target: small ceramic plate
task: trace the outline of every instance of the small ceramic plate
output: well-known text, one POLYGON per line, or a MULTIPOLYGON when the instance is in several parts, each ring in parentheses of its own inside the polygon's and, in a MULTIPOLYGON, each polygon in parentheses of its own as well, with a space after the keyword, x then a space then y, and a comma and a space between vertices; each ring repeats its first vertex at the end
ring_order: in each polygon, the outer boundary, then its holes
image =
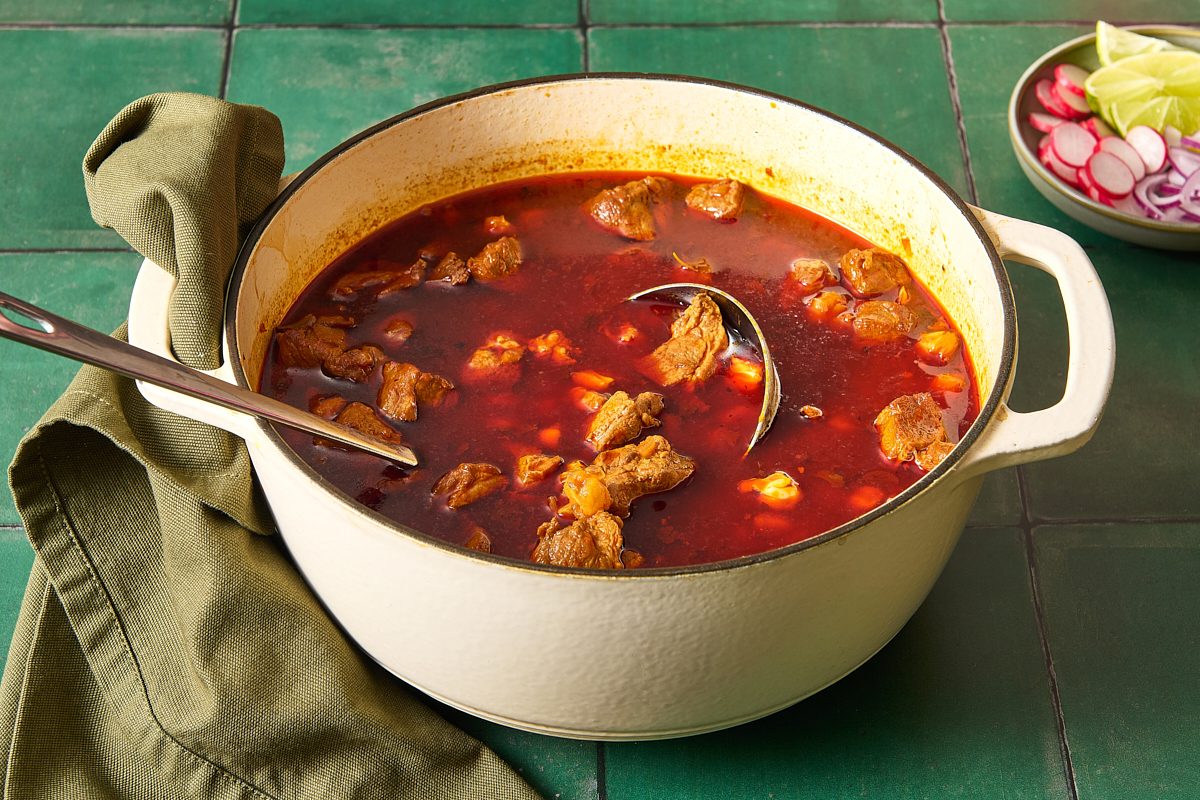
MULTIPOLYGON (((1200 224, 1156 221, 1124 213, 1093 200, 1056 177, 1037 158, 1037 143, 1043 135, 1027 122, 1030 112, 1045 112, 1034 93, 1034 86, 1040 78, 1052 77, 1054 67, 1061 63, 1073 64, 1091 72, 1100 67, 1093 33, 1067 42, 1049 51, 1031 65, 1018 82, 1010 99, 1008 111, 1009 134, 1020 166, 1035 188, 1055 206, 1077 221, 1111 236, 1145 246, 1175 250, 1200 250, 1200 224)), ((1136 26, 1129 29, 1139 33, 1164 39, 1183 47, 1200 51, 1200 29, 1171 26, 1136 26)))

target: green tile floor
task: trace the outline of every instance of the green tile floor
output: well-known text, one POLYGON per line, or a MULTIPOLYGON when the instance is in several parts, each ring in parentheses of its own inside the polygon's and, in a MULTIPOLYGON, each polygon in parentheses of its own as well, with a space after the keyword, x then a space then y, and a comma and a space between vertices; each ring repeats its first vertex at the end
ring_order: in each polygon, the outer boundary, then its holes
MULTIPOLYGON (((80 178, 81 155, 102 125, 123 104, 149 91, 187 89, 265 105, 281 116, 288 142, 288 169, 298 169, 348 134, 415 104, 494 81, 588 69, 690 73, 750 84, 826 107, 889 137, 921 159, 972 203, 1065 230, 1084 244, 1108 289, 1118 338, 1118 369, 1108 412, 1093 442, 1076 455, 990 475, 962 542, 927 602, 891 645, 849 678, 791 709, 731 731, 667 742, 600 746, 516 732, 445 709, 447 716, 490 744, 548 797, 623 800, 639 798, 985 798, 1067 800, 1190 799, 1200 796, 1200 456, 1199 258, 1129 246, 1082 227, 1047 204, 1024 180, 1008 148, 1003 108, 1015 79, 1037 54, 1106 18, 1122 22, 1200 22, 1200 0, 1012 0, 838 0, 678 3, 661 0, 531 0, 525 3, 274 0, 43 0, 36 4, 0 0, 0 288, 105 330, 119 324, 140 258, 89 218, 80 178)), ((1061 307, 1049 277, 1012 264, 1020 325, 1020 358, 1013 405, 1022 411, 1047 406, 1061 393, 1066 355, 1061 307)), ((69 363, 0 341, 0 453, 6 458, 74 371, 69 363)), ((32 556, 8 494, 0 498, 0 647, 11 633, 32 556)))

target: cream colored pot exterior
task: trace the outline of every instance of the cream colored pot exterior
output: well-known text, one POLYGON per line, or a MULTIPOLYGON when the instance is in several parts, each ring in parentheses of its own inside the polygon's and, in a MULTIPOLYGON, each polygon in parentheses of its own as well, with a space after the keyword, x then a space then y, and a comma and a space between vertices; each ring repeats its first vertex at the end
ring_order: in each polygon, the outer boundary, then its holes
MULTIPOLYGON (((226 364, 217 375, 256 386, 271 330, 309 279, 346 247, 395 217, 450 194, 489 183, 551 172, 615 169, 731 177, 814 210, 904 256, 959 324, 974 359, 984 411, 944 465, 877 510, 817 539, 769 554, 697 568, 602 573, 543 567, 467 552, 393 524, 333 489, 296 458, 267 426, 149 386, 142 391, 158 404, 244 436, 283 537, 305 576, 340 624, 379 662, 418 689, 469 712, 527 730, 582 738, 645 739, 691 734, 733 725, 787 706, 844 676, 886 644, 912 615, 939 575, 958 537, 987 469, 1067 453, 1085 442, 1098 423, 1114 369, 1112 323, 1102 288, 1087 258, 1073 241, 1052 230, 968 208, 914 161, 866 133, 822 112, 758 92, 691 80, 627 75, 533 81, 437 103, 387 122, 323 160, 289 187, 249 242, 231 290, 226 364), (1057 277, 1067 311, 1071 350, 1066 394, 1058 405, 1033 414, 1016 414, 1004 406, 1015 364, 1015 319, 1000 256, 1031 262, 1057 277)), ((145 348, 169 354, 164 312, 172 281, 148 261, 135 287, 129 338, 145 348)))

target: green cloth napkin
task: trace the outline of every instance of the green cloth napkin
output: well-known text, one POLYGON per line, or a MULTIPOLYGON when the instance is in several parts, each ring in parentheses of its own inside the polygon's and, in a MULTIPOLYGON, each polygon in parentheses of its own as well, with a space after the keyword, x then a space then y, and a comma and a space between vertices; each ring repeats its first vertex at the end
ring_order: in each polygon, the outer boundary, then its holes
MULTIPOLYGON (((21 444, 9 474, 14 497, 37 555, 0 688, 1 798, 144 798, 537 798, 534 792, 491 752, 444 721, 410 690, 359 653, 325 614, 286 556, 256 491, 245 446, 232 435, 149 406, 130 380, 86 366, 21 444)), ((173 344, 180 359, 196 367, 216 367, 224 285, 243 233, 275 194, 284 159, 280 121, 266 110, 195 95, 159 93, 129 105, 104 129, 84 159, 85 181, 93 216, 180 279, 170 310, 173 344)))

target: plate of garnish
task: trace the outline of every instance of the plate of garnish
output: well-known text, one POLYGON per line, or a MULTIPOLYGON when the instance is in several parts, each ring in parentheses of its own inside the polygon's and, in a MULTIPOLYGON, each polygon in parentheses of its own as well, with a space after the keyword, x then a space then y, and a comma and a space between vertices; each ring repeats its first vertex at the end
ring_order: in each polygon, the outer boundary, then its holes
POLYGON ((1200 29, 1171 26, 1145 26, 1122 28, 1100 21, 1094 33, 1067 42, 1043 55, 1023 74, 1010 99, 1008 116, 1009 132, 1020 166, 1040 193, 1072 218, 1112 236, 1143 245, 1174 250, 1200 250, 1200 29))

